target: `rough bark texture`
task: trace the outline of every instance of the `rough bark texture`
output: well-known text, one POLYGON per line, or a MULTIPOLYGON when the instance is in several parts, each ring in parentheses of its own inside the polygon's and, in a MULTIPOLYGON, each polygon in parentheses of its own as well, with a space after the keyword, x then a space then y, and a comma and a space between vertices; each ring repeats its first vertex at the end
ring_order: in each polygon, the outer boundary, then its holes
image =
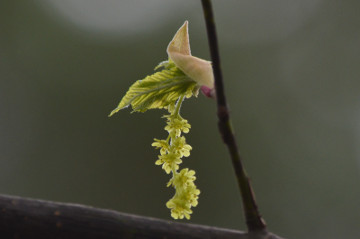
POLYGON ((100 209, 82 205, 66 203, 62 203, 4 195, 0 195, 0 238, 5 239, 11 238, 28 239, 32 238, 41 239, 50 239, 54 238, 59 239, 90 239, 101 238, 105 239, 120 238, 158 239, 162 238, 177 239, 218 239, 282 239, 268 232, 247 233, 239 231, 199 225, 180 223, 152 218, 139 216, 117 212, 112 210, 100 209))

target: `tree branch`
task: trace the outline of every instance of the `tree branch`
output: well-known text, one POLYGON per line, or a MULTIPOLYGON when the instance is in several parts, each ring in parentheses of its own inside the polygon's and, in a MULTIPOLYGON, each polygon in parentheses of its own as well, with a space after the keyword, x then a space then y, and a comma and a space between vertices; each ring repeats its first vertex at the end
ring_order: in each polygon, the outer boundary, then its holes
POLYGON ((139 216, 117 212, 112 210, 100 209, 82 205, 66 203, 62 203, 33 199, 24 198, 12 196, 0 195, 0 238, 5 239, 15 238, 24 239, 50 239, 54 238, 58 239, 62 238, 67 239, 93 239, 97 238, 106 239, 119 239, 136 238, 161 239, 165 238, 178 239, 236 239, 282 239, 270 233, 248 233, 232 230, 213 227, 180 223, 152 218, 139 216))
POLYGON ((202 0, 203 9, 207 30, 209 44, 213 68, 214 74, 216 94, 217 104, 218 125, 220 133, 224 142, 227 146, 229 151, 241 194, 247 227, 249 231, 259 231, 266 230, 266 225, 260 214, 256 203, 254 194, 248 177, 243 166, 232 127, 230 117, 229 110, 227 105, 221 68, 220 61, 214 17, 210 0, 202 0))

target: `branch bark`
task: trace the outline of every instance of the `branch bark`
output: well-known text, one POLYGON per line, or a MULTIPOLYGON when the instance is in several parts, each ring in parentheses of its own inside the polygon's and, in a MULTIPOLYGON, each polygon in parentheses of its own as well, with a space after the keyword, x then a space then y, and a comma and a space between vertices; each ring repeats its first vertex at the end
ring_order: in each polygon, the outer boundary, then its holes
POLYGON ((181 223, 117 212, 112 210, 100 209, 77 204, 63 203, 18 197, 14 196, 0 195, 0 238, 5 239, 15 238, 24 239, 62 239, 93 239, 97 238, 106 239, 125 239, 129 238, 144 239, 161 239, 165 238, 178 239, 252 239, 282 239, 270 233, 247 233, 239 231, 206 226, 181 223))
POLYGON ((242 163, 242 160, 240 156, 231 122, 229 110, 226 99, 220 61, 215 23, 215 20, 212 8, 211 0, 202 0, 202 4, 207 31, 210 51, 214 74, 215 85, 216 93, 217 107, 218 125, 221 136, 229 151, 241 195, 245 217, 247 226, 249 231, 266 231, 266 224, 261 216, 256 203, 255 196, 248 177, 242 163))

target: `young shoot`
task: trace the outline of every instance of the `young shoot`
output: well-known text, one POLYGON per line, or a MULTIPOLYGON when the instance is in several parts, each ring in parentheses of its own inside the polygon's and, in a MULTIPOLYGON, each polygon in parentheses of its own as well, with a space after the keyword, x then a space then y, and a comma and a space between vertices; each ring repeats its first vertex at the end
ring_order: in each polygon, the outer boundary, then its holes
POLYGON ((166 139, 154 139, 153 146, 161 151, 155 164, 161 166, 165 173, 171 175, 171 179, 166 186, 175 188, 175 195, 165 204, 171 211, 171 216, 175 219, 189 219, 192 212, 191 208, 197 206, 200 191, 195 184, 195 171, 187 168, 180 169, 180 165, 184 157, 189 157, 192 147, 186 143, 186 138, 181 134, 188 133, 191 127, 187 120, 180 115, 180 109, 183 101, 187 98, 198 95, 199 89, 206 95, 210 97, 214 96, 214 78, 211 63, 202 59, 192 56, 189 43, 188 26, 187 20, 176 33, 172 40, 167 47, 168 60, 160 63, 154 70, 160 70, 153 74, 135 82, 129 89, 116 108, 111 112, 109 116, 131 105, 133 112, 144 112, 150 109, 167 109, 169 114, 163 116, 166 120, 167 124, 165 128, 169 135, 166 139))

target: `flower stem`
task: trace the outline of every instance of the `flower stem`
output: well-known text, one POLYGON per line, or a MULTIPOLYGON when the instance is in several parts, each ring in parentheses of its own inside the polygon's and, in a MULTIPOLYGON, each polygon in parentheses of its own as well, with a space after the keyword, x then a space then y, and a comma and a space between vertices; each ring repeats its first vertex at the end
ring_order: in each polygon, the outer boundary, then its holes
POLYGON ((184 95, 181 95, 178 100, 176 106, 174 113, 174 115, 178 116, 179 114, 180 109, 183 101, 184 99, 184 95))
POLYGON ((241 195, 245 217, 248 229, 250 232, 255 231, 266 231, 266 225, 259 212, 251 185, 250 186, 250 181, 243 166, 242 161, 237 146, 236 140, 234 136, 234 132, 232 128, 229 111, 226 100, 220 63, 220 58, 218 48, 217 38, 215 26, 215 21, 212 9, 211 0, 202 0, 202 4, 207 30, 209 44, 213 68, 214 73, 217 105, 218 125, 220 133, 224 142, 227 146, 229 151, 236 176, 241 195))
MULTIPOLYGON (((176 104, 175 110, 174 111, 172 115, 177 116, 179 116, 180 109, 183 101, 184 99, 184 95, 181 95, 178 100, 176 104)), ((171 145, 174 140, 175 140, 175 136, 170 134, 169 135, 167 139, 167 140, 171 139, 170 143, 171 145)), ((172 168, 173 178, 177 174, 177 170, 173 167, 172 168)))

